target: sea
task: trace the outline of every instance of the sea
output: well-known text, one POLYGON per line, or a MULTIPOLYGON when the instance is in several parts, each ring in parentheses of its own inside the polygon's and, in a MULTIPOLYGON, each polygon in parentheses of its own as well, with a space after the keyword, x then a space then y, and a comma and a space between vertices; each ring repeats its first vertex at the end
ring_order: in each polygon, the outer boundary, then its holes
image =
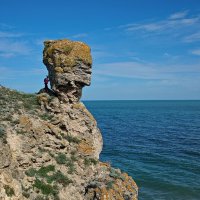
POLYGON ((103 136, 103 149, 100 155, 100 160, 110 162, 112 166, 126 172, 133 177, 139 188, 139 200, 200 200, 200 101, 141 101, 83 101, 90 112, 94 115, 103 136))

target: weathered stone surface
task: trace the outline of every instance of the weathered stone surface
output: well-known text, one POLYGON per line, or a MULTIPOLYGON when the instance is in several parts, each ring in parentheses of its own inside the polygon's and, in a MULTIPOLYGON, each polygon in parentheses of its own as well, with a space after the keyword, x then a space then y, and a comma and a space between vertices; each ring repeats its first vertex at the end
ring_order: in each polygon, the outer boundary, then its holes
POLYGON ((39 95, 30 95, 20 93, 0 86, 0 105, 4 105, 0 110, 0 199, 11 200, 42 199, 55 200, 122 200, 126 199, 133 200, 137 200, 138 192, 137 186, 132 178, 125 173, 111 167, 109 163, 103 163, 98 160, 103 144, 102 136, 97 126, 97 122, 92 115, 80 101, 82 86, 90 84, 92 62, 89 47, 81 42, 72 42, 68 40, 58 40, 56 41, 45 41, 44 61, 49 71, 50 80, 53 91, 40 90, 39 95))
POLYGON ((11 156, 10 149, 8 145, 2 145, 4 146, 0 146, 0 169, 1 169, 5 168, 9 166, 11 161, 11 156))
POLYGON ((73 42, 69 40, 64 40, 50 41, 52 40, 44 42, 45 47, 43 52, 44 58, 43 56, 43 61, 47 68, 49 72, 49 76, 52 89, 63 101, 68 102, 77 102, 81 97, 82 92, 82 88, 86 85, 90 85, 91 77, 91 72, 92 60, 90 52, 90 48, 85 44, 81 42, 73 42))

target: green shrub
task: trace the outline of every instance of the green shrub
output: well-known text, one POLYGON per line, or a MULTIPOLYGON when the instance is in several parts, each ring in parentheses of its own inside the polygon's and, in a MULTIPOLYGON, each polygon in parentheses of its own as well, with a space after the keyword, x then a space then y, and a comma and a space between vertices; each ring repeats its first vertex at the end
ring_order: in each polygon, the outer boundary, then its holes
POLYGON ((40 114, 40 118, 44 120, 51 120, 53 117, 53 115, 48 114, 50 113, 45 113, 41 115, 40 114))
POLYGON ((38 179, 36 179, 34 184, 33 187, 35 187, 39 189, 40 191, 41 189, 42 194, 47 195, 52 195, 50 194, 54 195, 58 194, 58 190, 56 186, 53 186, 49 184, 47 184, 42 181, 38 179))
POLYGON ((0 125, 0 137, 1 141, 5 144, 7 144, 6 136, 6 132, 4 127, 0 125))
POLYGON ((62 134, 62 137, 68 141, 70 143, 78 143, 76 144, 80 143, 80 140, 76 137, 73 136, 69 134, 66 135, 62 134))
POLYGON ((37 172, 37 170, 33 168, 31 168, 29 169, 24 173, 28 176, 33 177, 34 177, 37 172))
POLYGON ((54 182, 62 184, 64 186, 66 186, 70 184, 71 183, 73 182, 66 176, 65 176, 62 172, 58 171, 56 173, 51 176, 50 175, 47 179, 47 182, 50 183, 54 182))
POLYGON ((89 166, 90 164, 90 162, 88 158, 85 158, 84 161, 85 166, 89 166))
POLYGON ((118 172, 113 168, 111 168, 109 176, 116 179, 120 179, 124 181, 125 179, 125 177, 118 172))
POLYGON ((75 171, 75 167, 73 161, 71 160, 67 163, 68 169, 68 173, 71 174, 75 171))
POLYGON ((93 158, 92 158, 90 158, 90 162, 95 165, 99 162, 95 159, 93 158))
POLYGON ((15 195, 13 188, 12 189, 9 185, 5 185, 4 187, 6 194, 8 197, 13 197, 11 196, 15 195))
POLYGON ((85 158, 84 161, 85 166, 88 166, 92 164, 96 165, 98 162, 96 159, 92 158, 85 158))
POLYGON ((48 177, 48 173, 50 172, 54 172, 55 170, 55 166, 53 165, 49 165, 47 166, 43 166, 37 171, 37 175, 41 177, 48 177))
POLYGON ((72 154, 71 159, 71 160, 75 162, 76 161, 78 160, 77 156, 76 158, 74 154, 72 154))
POLYGON ((59 153, 58 156, 55 157, 57 163, 60 164, 64 164, 69 168, 68 173, 71 174, 75 171, 75 169, 73 161, 75 160, 75 157, 71 157, 71 159, 67 158, 65 154, 61 153, 59 153), (72 160, 73 158, 74 160, 72 160))
POLYGON ((115 181, 109 181, 107 184, 107 189, 109 189, 107 190, 112 189, 114 182, 115 181))
POLYGON ((45 178, 48 177, 48 173, 50 172, 54 172, 55 170, 55 166, 51 165, 47 165, 49 166, 43 166, 37 171, 36 169, 32 168, 28 169, 25 173, 27 176, 34 177, 34 176, 45 177, 45 178))
POLYGON ((58 156, 55 157, 57 163, 60 164, 66 164, 69 159, 67 158, 65 154, 61 153, 59 153, 58 156))
POLYGON ((0 126, 0 138, 4 137, 5 135, 5 131, 4 127, 0 126))
POLYGON ((23 94, 22 96, 22 100, 24 104, 23 104, 25 109, 30 110, 37 108, 39 108, 39 105, 36 95, 32 94, 23 94))

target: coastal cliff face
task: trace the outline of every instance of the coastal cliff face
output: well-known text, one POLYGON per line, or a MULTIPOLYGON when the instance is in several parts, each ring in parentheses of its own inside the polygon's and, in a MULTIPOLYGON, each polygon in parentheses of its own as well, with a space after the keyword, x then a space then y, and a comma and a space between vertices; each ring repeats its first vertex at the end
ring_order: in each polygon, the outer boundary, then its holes
POLYGON ((92 115, 80 101, 82 89, 85 85, 90 85, 91 75, 92 60, 89 47, 85 44, 81 42, 74 42, 67 40, 58 40, 54 41, 45 41, 44 44, 43 60, 49 73, 50 82, 52 90, 45 91, 43 88, 38 95, 26 94, 15 91, 1 86, 0 89, 0 162, 0 200, 23 200, 27 199, 36 200, 57 199, 65 200, 136 200, 138 192, 137 185, 127 173, 122 173, 121 170, 112 168, 109 163, 104 163, 99 161, 99 155, 102 149, 103 144, 102 137, 95 120, 92 115))

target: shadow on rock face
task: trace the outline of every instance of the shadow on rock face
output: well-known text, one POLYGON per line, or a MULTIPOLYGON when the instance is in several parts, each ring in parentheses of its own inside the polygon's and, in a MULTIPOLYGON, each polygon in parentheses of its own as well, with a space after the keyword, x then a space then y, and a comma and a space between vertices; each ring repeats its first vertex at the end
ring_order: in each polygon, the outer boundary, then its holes
POLYGON ((49 89, 42 88, 42 90, 41 88, 37 94, 46 93, 50 95, 51 96, 57 96, 56 93, 52 90, 48 88, 49 89))

